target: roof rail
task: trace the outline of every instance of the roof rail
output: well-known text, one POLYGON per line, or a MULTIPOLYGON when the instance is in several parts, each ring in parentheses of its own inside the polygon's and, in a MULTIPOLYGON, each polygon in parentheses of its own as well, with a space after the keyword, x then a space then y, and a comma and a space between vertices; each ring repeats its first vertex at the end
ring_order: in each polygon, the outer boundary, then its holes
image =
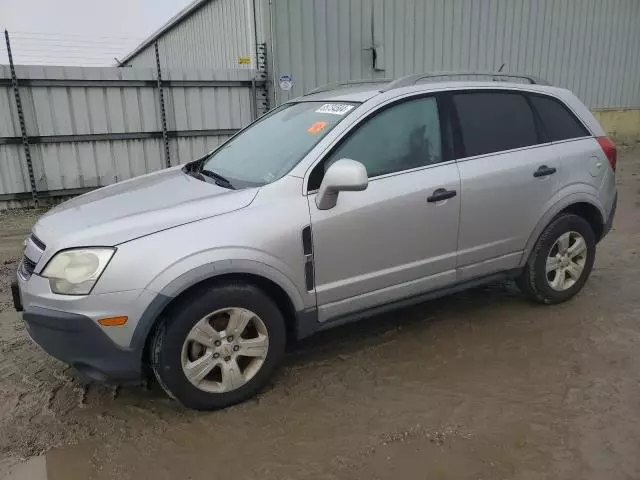
POLYGON ((387 91, 408 86, 416 85, 420 80, 427 79, 450 76, 463 76, 467 75, 482 76, 489 76, 493 78, 493 81, 498 81, 497 77, 515 78, 526 79, 530 84, 545 85, 551 85, 548 81, 531 75, 527 75, 504 72, 472 71, 445 71, 429 73, 409 75, 398 79, 391 82, 380 91, 387 91))
POLYGON ((371 84, 378 83, 388 83, 392 81, 392 79, 383 78, 385 79, 368 79, 352 80, 339 82, 329 83, 318 87, 303 95, 305 96, 317 93, 334 90, 339 88, 346 87, 354 85, 371 84))

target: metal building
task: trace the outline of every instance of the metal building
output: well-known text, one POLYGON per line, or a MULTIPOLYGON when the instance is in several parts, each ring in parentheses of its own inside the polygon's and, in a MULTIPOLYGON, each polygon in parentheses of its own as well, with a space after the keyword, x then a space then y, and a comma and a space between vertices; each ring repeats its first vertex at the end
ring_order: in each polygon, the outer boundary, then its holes
POLYGON ((496 70, 504 64, 505 71, 534 74, 572 90, 599 115, 608 128, 620 138, 640 132, 640 0, 196 0, 124 59, 123 64, 135 66, 154 66, 153 41, 158 40, 163 66, 173 68, 209 69, 214 68, 253 68, 257 43, 266 43, 271 96, 279 104, 324 83, 357 78, 392 78, 411 73, 446 70, 496 70))
POLYGON ((304 93, 321 84, 352 79, 394 78, 411 73, 448 70, 497 70, 532 74, 573 90, 591 107, 609 134, 621 143, 640 142, 640 0, 196 0, 124 59, 121 64, 139 68, 0 67, 0 209, 24 201, 63 197, 197 158, 213 148, 272 106, 304 93), (161 69, 156 66, 155 42, 159 47, 161 69))

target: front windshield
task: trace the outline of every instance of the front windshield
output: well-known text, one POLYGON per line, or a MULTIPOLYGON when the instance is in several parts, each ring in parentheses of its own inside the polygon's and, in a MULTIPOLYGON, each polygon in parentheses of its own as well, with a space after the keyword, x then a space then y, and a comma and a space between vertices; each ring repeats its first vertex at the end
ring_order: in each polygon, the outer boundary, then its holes
POLYGON ((283 105, 232 139, 202 162, 200 172, 226 181, 234 188, 265 185, 278 179, 286 174, 330 131, 357 106, 352 103, 320 102, 302 102, 283 105))

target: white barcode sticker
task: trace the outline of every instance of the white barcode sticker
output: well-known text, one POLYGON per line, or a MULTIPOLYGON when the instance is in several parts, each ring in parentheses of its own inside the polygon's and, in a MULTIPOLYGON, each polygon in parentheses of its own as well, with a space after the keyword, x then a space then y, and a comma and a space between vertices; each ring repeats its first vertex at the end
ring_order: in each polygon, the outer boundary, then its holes
POLYGON ((332 114, 342 116, 349 112, 349 111, 355 107, 353 105, 332 103, 330 104, 325 104, 320 107, 315 113, 319 113, 332 114))

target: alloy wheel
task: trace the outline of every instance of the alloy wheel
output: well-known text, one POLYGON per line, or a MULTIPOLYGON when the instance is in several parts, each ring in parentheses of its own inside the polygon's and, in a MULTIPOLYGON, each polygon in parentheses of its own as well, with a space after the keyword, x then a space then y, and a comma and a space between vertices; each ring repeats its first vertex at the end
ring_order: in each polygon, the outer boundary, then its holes
POLYGON ((197 388, 210 393, 223 393, 238 389, 254 377, 265 362, 269 347, 269 336, 265 323, 252 311, 242 308, 233 307, 218 310, 199 320, 190 331, 182 347, 181 360, 182 369, 187 379, 197 388))
POLYGON ((550 287, 557 291, 564 291, 574 286, 581 276, 585 268, 587 257, 587 245, 585 240, 582 235, 574 231, 570 231, 561 235, 552 246, 546 261, 546 277, 550 287))

